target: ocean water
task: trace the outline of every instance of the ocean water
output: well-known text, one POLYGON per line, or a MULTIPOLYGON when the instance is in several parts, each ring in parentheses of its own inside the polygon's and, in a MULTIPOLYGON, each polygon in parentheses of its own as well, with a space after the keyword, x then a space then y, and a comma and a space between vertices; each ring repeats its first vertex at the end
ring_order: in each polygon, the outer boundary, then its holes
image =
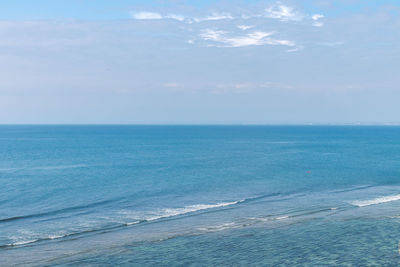
POLYGON ((0 266, 265 266, 400 266, 400 127, 344 126, 0 126, 0 266))

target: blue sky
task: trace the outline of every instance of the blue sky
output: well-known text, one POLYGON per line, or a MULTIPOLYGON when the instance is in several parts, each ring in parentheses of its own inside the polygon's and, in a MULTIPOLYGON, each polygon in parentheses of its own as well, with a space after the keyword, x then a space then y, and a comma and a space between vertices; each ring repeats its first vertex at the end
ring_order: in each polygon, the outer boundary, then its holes
POLYGON ((269 1, 181 1, 76 0, 60 1, 42 0, 30 1, 26 0, 0 1, 0 123, 130 123, 161 124, 229 124, 368 123, 398 123, 399 104, 400 34, 400 3, 396 1, 339 0, 269 1))

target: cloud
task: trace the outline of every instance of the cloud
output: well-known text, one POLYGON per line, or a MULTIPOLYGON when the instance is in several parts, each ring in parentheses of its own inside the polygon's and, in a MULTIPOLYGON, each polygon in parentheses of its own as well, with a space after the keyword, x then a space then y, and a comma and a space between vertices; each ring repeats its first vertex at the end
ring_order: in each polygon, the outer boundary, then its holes
POLYGON ((212 15, 200 18, 192 18, 191 20, 195 22, 209 21, 226 20, 231 20, 235 18, 230 14, 228 13, 213 13, 212 15))
POLYGON ((303 15, 294 11, 294 8, 287 6, 279 4, 277 4, 265 9, 266 14, 265 17, 269 18, 278 19, 282 21, 295 21, 302 20, 303 16, 303 15))
POLYGON ((314 14, 313 16, 312 14, 312 19, 316 21, 322 18, 324 18, 324 15, 320 14, 314 14))
POLYGON ((186 18, 183 16, 182 15, 170 14, 164 16, 158 13, 152 12, 135 12, 131 13, 132 18, 138 20, 156 20, 167 19, 171 19, 179 21, 185 21, 186 18))
POLYGON ((321 19, 325 16, 320 14, 307 15, 297 10, 293 7, 278 2, 259 12, 248 10, 234 16, 230 13, 224 12, 215 12, 205 16, 193 15, 161 14, 153 12, 140 12, 132 13, 132 18, 136 19, 159 20, 174 20, 182 23, 181 29, 190 32, 186 39, 187 44, 195 44, 198 36, 204 41, 208 41, 208 46, 231 47, 256 46, 265 45, 283 45, 293 47, 287 52, 294 52, 302 49, 303 47, 296 45, 295 41, 277 39, 272 37, 273 33, 271 29, 263 24, 257 23, 259 25, 250 25, 258 21, 267 18, 278 20, 279 23, 284 23, 288 21, 303 21, 304 23, 296 25, 311 25, 315 27, 322 27, 324 24, 321 19), (226 28, 220 28, 220 30, 210 29, 213 24, 218 24, 218 27, 226 26, 226 28), (184 24, 191 24, 190 28, 184 26, 184 24), (207 24, 208 29, 204 29, 203 24, 207 24), (237 30, 232 30, 232 26, 237 28, 237 30), (224 23, 217 23, 217 21, 223 21, 224 23), (229 29, 229 32, 224 31, 229 29), (253 31, 248 31, 253 28, 253 31))
POLYGON ((132 18, 138 20, 152 20, 171 19, 183 22, 191 23, 195 22, 199 23, 200 22, 207 21, 228 20, 234 19, 234 18, 231 14, 227 13, 212 13, 211 15, 204 17, 186 17, 182 15, 173 14, 163 15, 159 13, 154 12, 150 12, 143 11, 139 12, 132 12, 131 15, 132 18))
POLYGON ((185 21, 185 17, 180 15, 172 14, 168 14, 170 15, 166 15, 165 18, 168 19, 173 19, 179 21, 185 21))
POLYGON ((255 27, 254 25, 237 25, 237 29, 238 28, 244 31, 255 27))
POLYGON ((133 12, 131 15, 133 19, 142 20, 148 20, 163 19, 163 16, 161 14, 153 12, 133 12))
POLYGON ((270 32, 257 31, 244 35, 232 36, 228 36, 228 32, 209 29, 205 29, 200 35, 201 38, 206 41, 211 41, 218 44, 210 44, 210 46, 240 47, 251 46, 270 45, 274 45, 295 46, 295 43, 292 41, 275 39, 271 37, 274 33, 270 32))
POLYGON ((315 15, 311 15, 313 16, 311 17, 313 21, 314 21, 312 25, 316 27, 321 27, 325 24, 324 23, 319 21, 320 19, 324 18, 324 15, 320 14, 313 14, 315 15))
POLYGON ((311 25, 315 27, 320 27, 324 26, 324 23, 320 22, 315 22, 311 25))

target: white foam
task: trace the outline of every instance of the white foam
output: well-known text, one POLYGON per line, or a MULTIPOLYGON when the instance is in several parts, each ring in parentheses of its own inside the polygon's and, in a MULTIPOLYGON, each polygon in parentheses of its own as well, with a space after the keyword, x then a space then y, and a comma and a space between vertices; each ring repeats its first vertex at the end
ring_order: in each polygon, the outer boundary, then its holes
POLYGON ((67 236, 69 235, 51 235, 47 237, 49 238, 47 239, 52 239, 50 240, 62 238, 67 236))
POLYGON ((129 225, 136 224, 143 220, 148 221, 152 221, 165 218, 182 215, 199 211, 216 208, 225 207, 237 204, 245 200, 240 200, 238 201, 228 202, 224 202, 213 204, 203 204, 191 205, 180 208, 168 208, 145 212, 131 211, 120 211, 119 213, 123 215, 124 218, 128 218, 135 221, 124 224, 129 225))
MULTIPOLYGON (((37 242, 39 241, 48 239, 51 240, 62 238, 68 236, 68 234, 60 234, 56 235, 56 234, 54 235, 49 235, 46 237, 38 237, 37 239, 23 240, 19 239, 18 237, 16 240, 15 238, 13 243, 7 244, 7 246, 20 246, 28 244, 37 242)), ((28 232, 29 234, 29 231, 20 231, 23 232, 28 232)))
POLYGON ((290 217, 288 216, 282 216, 274 218, 276 220, 288 219, 290 217))
POLYGON ((224 223, 219 225, 207 227, 197 228, 199 230, 203 232, 215 232, 224 230, 229 229, 241 227, 233 222, 228 222, 230 223, 224 223))
POLYGON ((140 221, 133 221, 135 222, 130 222, 124 224, 127 226, 134 225, 140 223, 140 221))
POLYGON ((241 200, 239 201, 229 202, 225 202, 214 204, 202 204, 186 206, 182 208, 170 208, 164 209, 156 215, 152 215, 145 218, 147 221, 151 221, 174 216, 182 215, 198 211, 216 208, 229 206, 237 204, 244 201, 245 200, 241 200))
POLYGON ((35 240, 30 240, 20 241, 9 244, 7 245, 10 246, 19 246, 28 244, 33 243, 38 241, 40 239, 33 239, 35 240))
POLYGON ((357 201, 351 202, 351 204, 356 206, 361 207, 372 205, 380 204, 395 201, 400 200, 400 194, 398 195, 393 195, 381 197, 375 198, 376 199, 357 201))

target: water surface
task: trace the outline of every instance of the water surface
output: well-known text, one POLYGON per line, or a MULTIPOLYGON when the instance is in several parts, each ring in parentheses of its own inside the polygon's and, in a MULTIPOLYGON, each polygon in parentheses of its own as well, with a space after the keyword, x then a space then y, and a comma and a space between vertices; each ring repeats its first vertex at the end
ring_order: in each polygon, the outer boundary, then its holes
POLYGON ((0 264, 5 266, 16 264, 37 266, 50 265, 87 265, 188 266, 238 266, 242 265, 265 266, 280 264, 289 265, 377 265, 398 266, 400 262, 398 243, 400 239, 400 127, 322 126, 0 126, 0 264))

